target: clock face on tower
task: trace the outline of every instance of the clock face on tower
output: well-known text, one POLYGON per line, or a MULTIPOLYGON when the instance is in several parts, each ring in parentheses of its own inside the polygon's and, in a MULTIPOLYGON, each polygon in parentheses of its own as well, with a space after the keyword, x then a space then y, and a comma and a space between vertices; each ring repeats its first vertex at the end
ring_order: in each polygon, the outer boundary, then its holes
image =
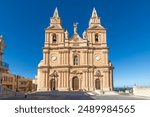
POLYGON ((98 62, 100 60, 100 56, 98 55, 97 54, 95 58, 98 62))
POLYGON ((52 55, 51 58, 52 61, 56 61, 57 59, 56 55, 52 55))

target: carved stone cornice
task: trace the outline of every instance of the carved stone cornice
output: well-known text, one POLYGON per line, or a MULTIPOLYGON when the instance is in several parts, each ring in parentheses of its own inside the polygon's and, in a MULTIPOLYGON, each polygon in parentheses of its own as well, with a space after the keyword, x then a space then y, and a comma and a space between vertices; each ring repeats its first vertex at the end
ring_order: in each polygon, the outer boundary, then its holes
POLYGON ((110 66, 98 66, 90 65, 92 66, 88 65, 84 65, 76 66, 64 65, 60 65, 62 66, 39 66, 38 69, 46 68, 50 69, 57 68, 70 68, 68 69, 76 68, 74 69, 83 68, 89 68, 87 69, 92 68, 94 69, 99 68, 110 68, 110 66))
POLYGON ((70 49, 68 50, 75 49, 81 49, 79 50, 84 49, 90 50, 88 49, 96 50, 109 49, 108 47, 92 47, 88 46, 82 47, 78 48, 80 47, 72 47, 69 46, 65 47, 43 47, 43 49, 56 50, 62 49, 60 50, 65 49, 70 49))
POLYGON ((87 53, 89 51, 82 51, 82 53, 87 53))
POLYGON ((76 53, 80 53, 80 51, 76 50, 72 50, 72 52, 76 53))
POLYGON ((71 74, 75 74, 75 75, 79 74, 83 74, 83 72, 76 70, 75 70, 71 72, 71 74))
POLYGON ((107 54, 108 52, 109 51, 104 51, 101 53, 107 54))

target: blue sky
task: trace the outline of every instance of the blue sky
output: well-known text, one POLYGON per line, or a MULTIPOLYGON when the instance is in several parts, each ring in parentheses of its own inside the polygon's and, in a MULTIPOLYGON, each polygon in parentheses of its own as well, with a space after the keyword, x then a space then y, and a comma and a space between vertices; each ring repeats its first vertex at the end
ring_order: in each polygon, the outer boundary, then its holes
POLYGON ((42 49, 44 42, 44 29, 49 25, 50 17, 52 17, 54 10, 57 5, 59 14, 62 19, 63 27, 68 30, 70 37, 73 32, 73 23, 78 21, 78 33, 81 35, 84 30, 88 27, 88 23, 93 7, 95 7, 103 25, 107 30, 107 38, 108 46, 110 47, 109 58, 114 65, 114 82, 115 86, 131 86, 135 84, 142 86, 150 86, 150 28, 149 30, 150 24, 150 0, 0 0, 0 34, 3 35, 6 46, 3 61, 9 63, 10 67, 10 72, 16 74, 22 75, 26 77, 32 78, 36 75, 37 69, 36 69, 38 64, 42 58, 42 49))

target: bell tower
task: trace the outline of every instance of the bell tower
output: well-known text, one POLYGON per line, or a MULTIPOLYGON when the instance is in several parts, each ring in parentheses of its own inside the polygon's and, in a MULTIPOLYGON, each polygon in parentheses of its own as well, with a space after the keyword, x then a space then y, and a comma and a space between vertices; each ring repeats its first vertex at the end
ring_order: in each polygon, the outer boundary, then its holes
POLYGON ((97 12, 95 8, 93 8, 92 14, 90 19, 89 22, 89 26, 87 30, 86 29, 87 38, 89 42, 89 46, 96 47, 101 47, 99 46, 103 47, 107 47, 106 40, 106 29, 101 25, 101 21, 97 14, 97 12))
POLYGON ((63 28, 62 27, 62 21, 60 17, 59 16, 58 10, 56 7, 53 15, 54 16, 50 18, 50 24, 48 28, 46 28, 45 33, 45 47, 56 47, 60 46, 58 47, 62 47, 64 46, 65 38, 65 33, 63 28))
MULTIPOLYGON (((68 32, 64 30, 64 28, 62 26, 62 21, 60 17, 59 18, 59 13, 57 8, 55 8, 53 15, 50 19, 50 23, 48 27, 45 30, 45 40, 43 50, 43 58, 40 62, 38 66, 38 73, 37 77, 38 81, 38 90, 49 90, 50 86, 49 81, 50 83, 50 75, 54 70, 48 67, 56 66, 60 65, 60 52, 59 48, 64 48, 65 46, 65 40, 69 39, 68 38, 68 32)), ((59 72, 55 69, 57 72, 57 73, 59 72)))

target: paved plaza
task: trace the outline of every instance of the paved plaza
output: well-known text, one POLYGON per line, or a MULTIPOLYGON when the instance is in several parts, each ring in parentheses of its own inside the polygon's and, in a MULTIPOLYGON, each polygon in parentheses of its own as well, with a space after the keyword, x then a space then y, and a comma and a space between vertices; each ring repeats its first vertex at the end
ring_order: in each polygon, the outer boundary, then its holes
POLYGON ((46 92, 37 92, 26 95, 28 96, 23 95, 7 97, 0 98, 0 100, 143 100, 150 99, 150 98, 136 96, 128 95, 129 94, 123 95, 109 95, 101 94, 103 95, 98 95, 94 93, 92 94, 94 95, 89 95, 93 93, 92 92, 88 93, 90 92, 74 91, 66 91, 68 92, 62 91, 54 91, 48 92, 48 91, 46 92))

